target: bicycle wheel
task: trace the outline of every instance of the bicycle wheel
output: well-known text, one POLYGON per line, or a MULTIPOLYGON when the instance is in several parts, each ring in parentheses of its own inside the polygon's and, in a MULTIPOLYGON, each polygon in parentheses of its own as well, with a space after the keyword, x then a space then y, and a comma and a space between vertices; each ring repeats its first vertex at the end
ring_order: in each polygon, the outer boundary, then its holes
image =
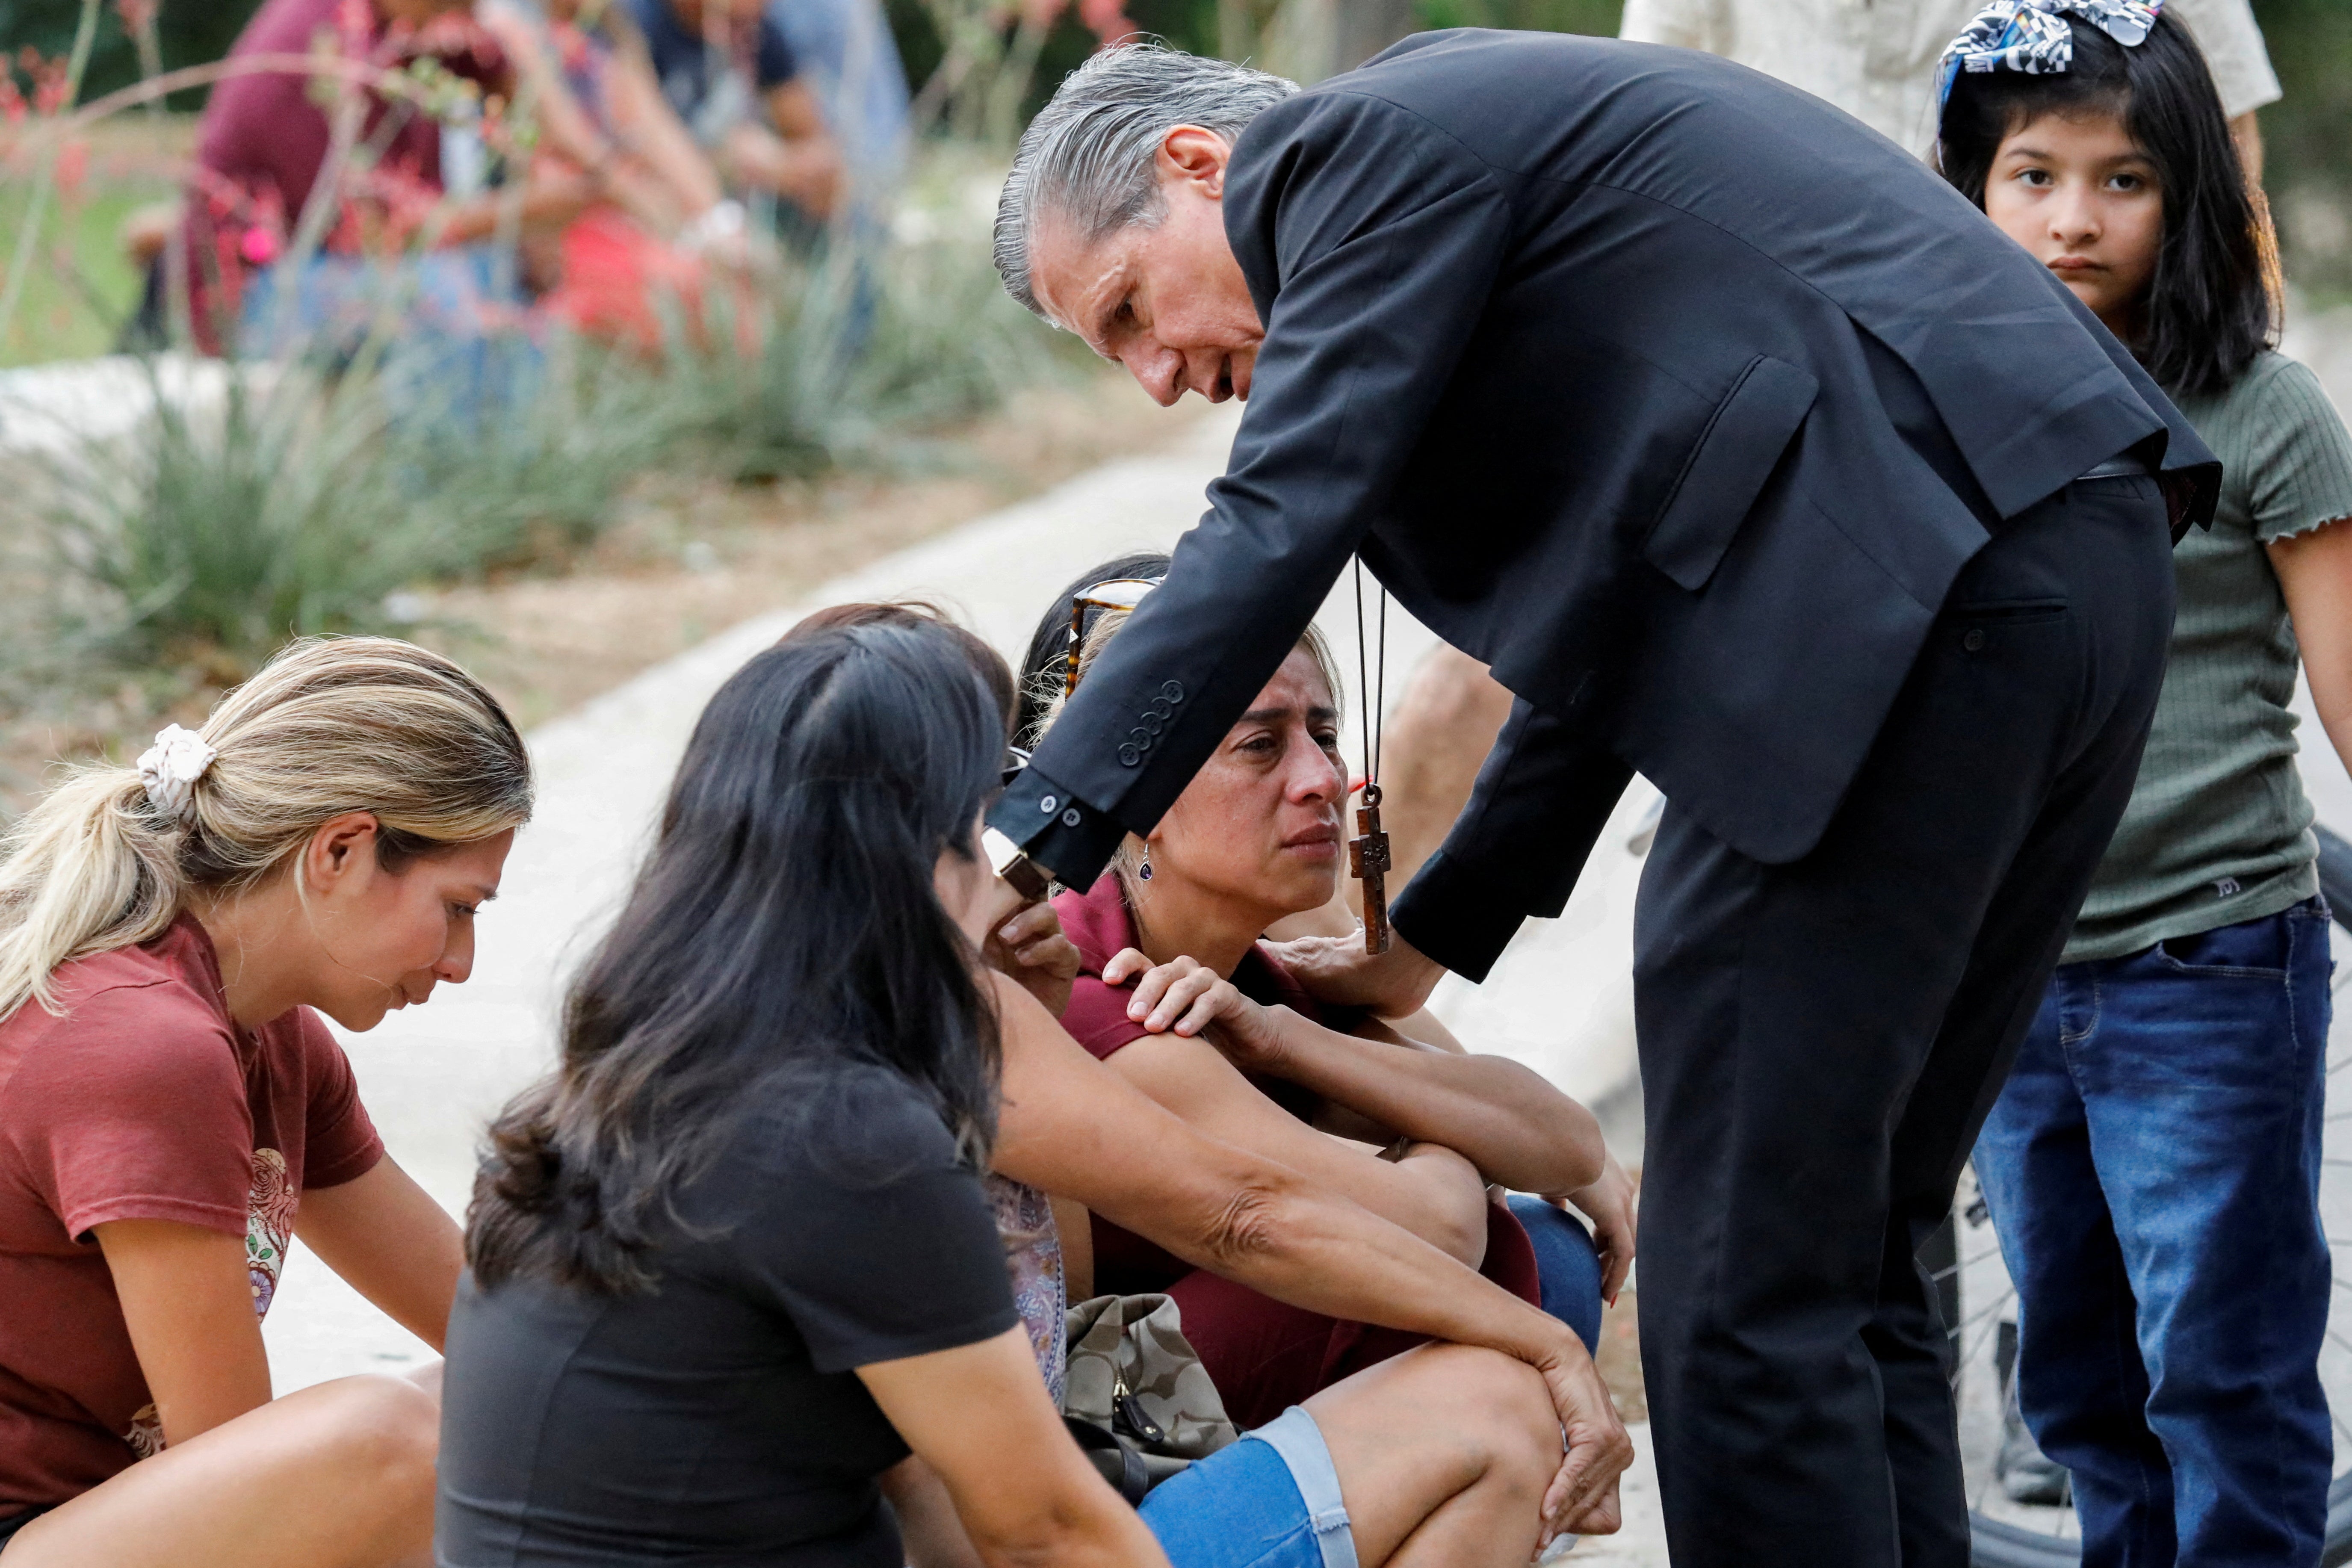
MULTIPOLYGON (((1963 1177, 1950 1227, 1922 1255, 1938 1286, 1955 1354, 1955 1396, 1976 1568, 2078 1568, 2082 1557, 2074 1510, 2063 1492, 2063 1471, 2053 1471, 2039 1500, 2018 1500, 2004 1483, 2000 1458, 2004 1442, 2015 1448, 2020 1429, 2007 1412, 2014 1350, 2015 1295, 1971 1173, 1963 1177)), ((2336 1444, 2323 1563, 2331 1568, 2352 1562, 2352 845, 2320 828, 2322 885, 2338 921, 2335 931, 2336 1013, 2326 1061, 2327 1090, 2320 1190, 2322 1220, 2335 1256, 2335 1283, 2320 1367, 2334 1417, 2336 1444)), ((2024 1467, 2012 1465, 2011 1474, 2025 1479, 2024 1467)))

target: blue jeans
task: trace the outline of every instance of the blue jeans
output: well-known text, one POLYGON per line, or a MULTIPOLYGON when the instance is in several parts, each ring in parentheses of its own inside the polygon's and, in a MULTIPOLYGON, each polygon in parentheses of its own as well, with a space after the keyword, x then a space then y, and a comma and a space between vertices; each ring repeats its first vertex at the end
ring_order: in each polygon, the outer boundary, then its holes
POLYGON ((2306 1568, 2319 1562, 2331 1468, 2330 1419, 2316 1365, 2329 1304, 2332 1267, 2317 1209, 2326 1037, 2331 1014, 2328 911, 2315 898, 2277 915, 2168 941, 2136 955, 2060 967, 1975 1150, 1975 1166, 2020 1300, 2019 1393, 2023 1416, 2046 1455, 2071 1472, 2088 1568, 2306 1568))
POLYGON ((1578 1219, 1538 1197, 1514 1193, 1507 1201, 1510 1211, 1526 1231, 1536 1253, 1542 1310, 1573 1328, 1589 1351, 1597 1353, 1602 1312, 1601 1261, 1591 1235, 1578 1219))
POLYGON ((1276 1419, 1182 1471, 1149 1493, 1139 1511, 1175 1568, 1359 1568, 1352 1531, 1331 1457, 1314 1418, 1304 1407, 1293 1405, 1276 1419))
POLYGON ((256 274, 245 287, 238 347, 249 358, 303 357, 341 371, 371 347, 377 351, 386 403, 396 420, 413 431, 468 430, 512 412, 540 384, 543 353, 524 329, 523 301, 494 245, 478 243, 386 260, 335 254, 312 255, 299 267, 283 261, 256 274))

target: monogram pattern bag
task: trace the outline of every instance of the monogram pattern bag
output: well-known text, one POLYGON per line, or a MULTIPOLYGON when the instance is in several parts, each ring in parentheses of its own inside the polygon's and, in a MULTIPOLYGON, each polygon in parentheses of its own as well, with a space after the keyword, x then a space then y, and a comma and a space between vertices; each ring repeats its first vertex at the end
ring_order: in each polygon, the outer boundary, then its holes
POLYGON ((1062 1406, 1066 1424, 1099 1468, 1131 1501, 1197 1459, 1203 1458, 1234 1441, 1238 1435, 1208 1373, 1181 1331, 1180 1307, 1165 1294, 1097 1297, 1068 1308, 1066 1380, 1062 1406))

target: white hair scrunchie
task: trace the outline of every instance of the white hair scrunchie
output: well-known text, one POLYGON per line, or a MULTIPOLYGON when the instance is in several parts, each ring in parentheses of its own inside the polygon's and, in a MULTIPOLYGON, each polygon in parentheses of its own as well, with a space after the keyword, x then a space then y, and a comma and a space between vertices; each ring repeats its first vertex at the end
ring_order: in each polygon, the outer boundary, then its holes
POLYGON ((1940 58, 1937 99, 1939 109, 1949 98, 1953 82, 1961 71, 1984 72, 2004 69, 2036 74, 2064 73, 2072 64, 2072 34, 2066 18, 2070 14, 2095 26, 2122 46, 2134 48, 2145 41, 2163 7, 2163 0, 1992 0, 1947 47, 1940 58))
POLYGON ((194 787, 219 754, 198 733, 173 723, 156 733, 153 745, 140 756, 137 765, 148 800, 154 809, 166 819, 183 825, 194 819, 194 787))

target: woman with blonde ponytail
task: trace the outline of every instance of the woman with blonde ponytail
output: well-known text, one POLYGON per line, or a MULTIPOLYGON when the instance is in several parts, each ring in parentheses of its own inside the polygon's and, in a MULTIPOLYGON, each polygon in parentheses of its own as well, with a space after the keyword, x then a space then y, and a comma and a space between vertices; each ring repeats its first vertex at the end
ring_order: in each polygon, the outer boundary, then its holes
POLYGON ((322 1015, 355 1032, 470 973, 475 911, 494 895, 513 836, 530 811, 530 765, 518 732, 493 697, 449 660, 394 639, 299 641, 220 704, 198 731, 168 726, 135 766, 79 769, 16 825, 0 873, 0 1568, 154 1561, 188 1568, 339 1568, 429 1562, 439 1375, 348 1377, 274 1399, 259 1323, 297 1235, 360 1292, 438 1350, 463 1260, 458 1227, 383 1152, 322 1015))

